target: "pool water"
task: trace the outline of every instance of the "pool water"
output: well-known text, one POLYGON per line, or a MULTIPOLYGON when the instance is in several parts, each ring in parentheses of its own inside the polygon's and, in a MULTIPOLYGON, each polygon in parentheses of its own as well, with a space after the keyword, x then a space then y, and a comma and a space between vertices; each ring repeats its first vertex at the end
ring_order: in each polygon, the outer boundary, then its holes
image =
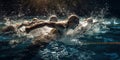
MULTIPOLYGON (((90 31, 83 36, 81 37, 74 38, 71 40, 76 40, 80 42, 79 44, 75 43, 71 45, 69 44, 64 43, 59 41, 55 41, 51 42, 44 48, 33 47, 31 46, 30 48, 31 40, 33 39, 30 39, 24 36, 16 36, 15 34, 9 33, 10 34, 0 32, 0 60, 120 60, 120 44, 98 44, 95 42, 120 42, 120 19, 106 18, 105 17, 103 22, 101 22, 105 25, 101 25, 103 26, 96 25, 96 26, 92 31, 94 30, 94 33, 90 31), (95 44, 85 44, 86 43, 90 43, 88 42, 92 42, 95 44), (16 43, 12 43, 13 41, 17 41, 16 43), (98 29, 98 26, 100 27, 98 29), (83 43, 81 42, 84 42, 84 45, 83 43), (17 43, 18 42, 20 43, 17 43)), ((0 31, 4 25, 4 22, 0 22, 0 31)), ((101 20, 100 18, 99 20, 101 20)), ((66 40, 65 38, 64 40, 66 40)))

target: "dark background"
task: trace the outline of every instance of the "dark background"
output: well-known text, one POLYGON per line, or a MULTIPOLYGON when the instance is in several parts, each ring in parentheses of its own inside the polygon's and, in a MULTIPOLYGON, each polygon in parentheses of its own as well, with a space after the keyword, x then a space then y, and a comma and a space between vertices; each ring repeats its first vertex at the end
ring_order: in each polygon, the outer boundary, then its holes
POLYGON ((74 13, 80 16, 90 16, 92 11, 93 14, 99 14, 102 9, 103 9, 108 13, 104 14, 108 17, 114 16, 115 17, 120 17, 120 1, 118 0, 43 0, 43 1, 41 0, 39 1, 42 1, 37 4, 34 2, 33 4, 33 1, 38 1, 38 0, 26 0, 28 1, 24 0, 0 0, 0 16, 10 16, 17 15, 21 14, 21 17, 23 13, 23 16, 37 16, 37 15, 41 16, 45 15, 43 16, 47 16, 51 14, 57 14, 59 16, 64 16, 71 13, 74 13), (60 7, 59 7, 55 4, 60 4, 60 7), (47 1, 48 1, 48 2, 44 4, 44 1, 47 1))

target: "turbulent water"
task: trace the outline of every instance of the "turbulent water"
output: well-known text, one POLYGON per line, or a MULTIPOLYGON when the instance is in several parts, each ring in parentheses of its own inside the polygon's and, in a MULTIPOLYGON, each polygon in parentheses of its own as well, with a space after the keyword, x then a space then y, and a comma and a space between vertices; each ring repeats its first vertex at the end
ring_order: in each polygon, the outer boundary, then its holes
MULTIPOLYGON (((0 35, 0 60, 33 60, 120 60, 120 45, 115 43, 111 44, 105 43, 107 44, 97 43, 100 42, 120 42, 120 19, 116 18, 94 18, 94 20, 96 20, 101 21, 97 24, 96 24, 89 30, 83 35, 76 35, 76 36, 69 39, 69 37, 64 37, 61 39, 65 42, 58 41, 54 41, 50 43, 44 48, 40 49, 36 47, 29 47, 30 44, 32 39, 27 38, 24 36, 15 36, 17 35, 10 33, 12 34, 2 33, 0 35), (16 41, 16 43, 12 43, 15 41, 16 41), (68 43, 65 43, 66 42, 68 43)), ((0 31, 3 26, 4 26, 4 22, 0 22, 0 31)), ((80 19, 81 22, 84 19, 80 19)))

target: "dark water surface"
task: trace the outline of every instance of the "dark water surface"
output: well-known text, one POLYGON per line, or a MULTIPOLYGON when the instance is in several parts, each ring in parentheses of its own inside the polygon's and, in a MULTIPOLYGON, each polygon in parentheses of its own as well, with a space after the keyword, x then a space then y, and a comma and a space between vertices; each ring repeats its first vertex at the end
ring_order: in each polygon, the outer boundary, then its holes
MULTIPOLYGON (((56 41, 54 42, 49 43, 46 47, 41 49, 38 47, 37 46, 33 47, 29 47, 31 42, 31 39, 29 39, 23 36, 21 37, 11 34, 8 34, 2 33, 0 35, 0 60, 120 60, 120 44, 94 44, 78 45, 68 45, 61 42, 56 41), (18 41, 18 42, 22 40, 22 42, 18 43, 10 43, 15 40, 18 41)), ((98 33, 92 35, 86 34, 85 37, 77 38, 78 39, 80 40, 78 41, 83 41, 87 43, 90 42, 120 42, 120 19, 105 19, 103 23, 107 26, 108 30, 104 32, 104 29, 100 31, 98 31, 98 33)), ((0 31, 2 27, 3 26, 4 26, 3 22, 0 22, 0 31)))

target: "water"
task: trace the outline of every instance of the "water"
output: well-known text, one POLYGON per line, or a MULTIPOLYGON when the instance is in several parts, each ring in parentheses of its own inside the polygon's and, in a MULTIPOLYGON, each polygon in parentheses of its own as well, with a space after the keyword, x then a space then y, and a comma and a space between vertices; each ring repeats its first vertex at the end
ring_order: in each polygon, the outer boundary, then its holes
MULTIPOLYGON (((64 40, 68 43, 64 43, 59 41, 54 41, 49 43, 46 47, 41 49, 37 47, 30 47, 31 41, 33 39, 27 38, 24 36, 17 36, 14 34, 9 34, 1 33, 0 36, 0 60, 31 60, 29 59, 34 60, 120 60, 120 44, 98 44, 95 42, 120 42, 120 19, 114 18, 106 18, 100 19, 96 18, 93 20, 97 20, 101 21, 102 24, 96 24, 93 28, 83 35, 78 35, 68 40, 68 37, 61 38, 64 40), (71 43, 68 42, 73 42, 71 43)), ((1 27, 5 26, 4 25, 2 21, 0 24, 0 29, 1 31, 1 27)), ((82 20, 81 18, 80 20, 82 20)))

